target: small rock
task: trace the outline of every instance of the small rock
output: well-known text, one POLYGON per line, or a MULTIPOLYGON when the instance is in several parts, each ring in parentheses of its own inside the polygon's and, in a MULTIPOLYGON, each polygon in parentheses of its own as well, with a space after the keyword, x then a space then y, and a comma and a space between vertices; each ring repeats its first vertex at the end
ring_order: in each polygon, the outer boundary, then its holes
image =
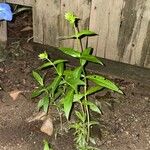
POLYGON ((17 89, 15 90, 14 90, 10 92, 9 93, 10 96, 14 101, 17 100, 17 99, 19 95, 22 91, 21 91, 17 89))
POLYGON ((148 100, 149 100, 149 97, 146 97, 143 99, 148 100))
POLYGON ((45 133, 50 136, 53 134, 53 126, 52 119, 50 117, 48 118, 44 121, 40 130, 44 133, 45 133))

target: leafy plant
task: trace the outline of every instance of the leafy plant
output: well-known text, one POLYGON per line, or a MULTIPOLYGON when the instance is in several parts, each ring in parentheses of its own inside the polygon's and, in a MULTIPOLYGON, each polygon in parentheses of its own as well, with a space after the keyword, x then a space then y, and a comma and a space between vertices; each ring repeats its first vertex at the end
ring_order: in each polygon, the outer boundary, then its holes
MULTIPOLYGON (((91 140, 90 131, 90 127, 99 123, 91 119, 90 114, 91 112, 95 112, 101 114, 101 109, 96 105, 94 101, 90 100, 90 95, 100 91, 106 88, 111 90, 122 94, 122 91, 111 81, 102 76, 98 75, 88 75, 86 71, 86 66, 88 62, 96 63, 102 65, 104 64, 96 57, 92 55, 92 48, 90 47, 83 48, 81 39, 86 36, 91 36, 97 34, 92 31, 88 30, 89 29, 79 31, 78 26, 78 18, 71 12, 65 13, 65 18, 69 23, 74 30, 74 34, 69 37, 70 38, 75 38, 78 42, 78 46, 81 49, 77 50, 72 48, 64 47, 59 48, 59 50, 68 55, 74 58, 78 59, 80 65, 72 69, 66 67, 67 60, 61 59, 53 61, 49 58, 48 54, 45 52, 39 55, 39 58, 44 61, 44 64, 38 68, 38 71, 42 69, 49 68, 54 69, 56 74, 55 78, 51 82, 47 84, 44 77, 40 75, 40 73, 33 71, 33 76, 40 86, 32 93, 32 97, 36 97, 42 94, 42 98, 39 101, 38 105, 39 109, 43 108, 47 113, 49 105, 55 105, 59 110, 64 112, 64 114, 69 121, 71 114, 72 110, 76 117, 75 121, 71 123, 70 128, 75 130, 74 134, 75 136, 76 148, 79 150, 92 150, 96 149, 90 146, 90 138, 91 140), (93 82, 95 86, 89 86, 88 82, 93 82), (79 107, 73 107, 77 105, 79 107)), ((68 37, 64 37, 67 39, 68 37)))

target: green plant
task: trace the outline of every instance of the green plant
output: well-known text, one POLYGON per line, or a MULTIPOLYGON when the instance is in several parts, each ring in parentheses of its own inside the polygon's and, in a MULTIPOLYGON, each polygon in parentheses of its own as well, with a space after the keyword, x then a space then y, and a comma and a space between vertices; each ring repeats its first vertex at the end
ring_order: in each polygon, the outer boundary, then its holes
POLYGON ((53 150, 52 147, 51 149, 47 141, 46 140, 42 141, 44 142, 44 150, 53 150))
POLYGON ((69 12, 65 14, 65 18, 69 23, 74 30, 74 35, 66 37, 67 39, 72 38, 76 39, 78 42, 79 51, 72 48, 64 47, 59 48, 59 50, 68 55, 74 58, 78 59, 80 65, 72 69, 66 67, 67 60, 60 59, 53 61, 49 58, 48 54, 45 52, 39 55, 39 58, 45 61, 43 65, 38 68, 39 69, 52 68, 56 71, 56 75, 52 82, 47 84, 44 77, 41 76, 37 71, 33 71, 33 76, 39 84, 39 87, 32 93, 32 97, 36 97, 42 94, 42 97, 38 103, 38 107, 44 109, 47 113, 49 105, 54 105, 61 111, 63 111, 68 121, 69 120, 73 109, 77 120, 71 123, 70 128, 72 128, 76 131, 74 133, 75 137, 76 147, 79 150, 92 150, 96 149, 90 146, 90 127, 99 123, 91 119, 90 114, 93 111, 101 114, 101 109, 93 102, 95 101, 90 100, 90 95, 100 91, 106 88, 111 90, 122 94, 122 91, 111 81, 102 76, 96 75, 88 75, 86 71, 86 66, 88 62, 91 62, 103 65, 101 61, 92 55, 92 48, 88 47, 84 48, 83 47, 81 39, 87 36, 91 36, 96 34, 89 30, 83 30, 79 31, 78 26, 78 18, 73 13, 69 12), (93 82, 95 86, 89 86, 89 82, 93 82), (80 107, 74 107, 75 105, 80 107))

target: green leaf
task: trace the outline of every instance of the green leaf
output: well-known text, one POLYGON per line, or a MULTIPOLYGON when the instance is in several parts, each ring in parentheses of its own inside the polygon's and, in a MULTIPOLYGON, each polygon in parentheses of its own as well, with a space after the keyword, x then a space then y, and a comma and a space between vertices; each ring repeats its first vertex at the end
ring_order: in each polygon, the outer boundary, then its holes
MULTIPOLYGON (((92 49, 93 48, 89 47, 85 49, 84 49, 81 55, 87 55, 91 54, 92 50, 92 49)), ((83 59, 80 59, 80 63, 83 67, 85 65, 87 61, 83 59)))
POLYGON ((67 80, 71 78, 72 80, 72 78, 76 78, 80 79, 81 74, 82 70, 82 67, 80 66, 81 67, 77 67, 73 70, 65 70, 63 74, 65 76, 65 80, 67 80))
POLYGON ((44 86, 43 79, 40 75, 41 74, 36 73, 38 72, 33 71, 32 74, 35 80, 42 86, 44 86))
POLYGON ((52 89, 52 93, 54 96, 55 91, 58 87, 61 80, 61 76, 59 76, 55 77, 55 78, 51 85, 52 89))
POLYGON ((53 64, 56 65, 60 63, 67 62, 67 60, 60 59, 55 61, 54 60, 53 64))
POLYGON ((74 94, 73 102, 78 102, 83 98, 84 94, 74 94))
POLYGON ((38 106, 38 108, 39 110, 42 106, 43 108, 44 102, 44 98, 40 99, 37 106, 38 106))
POLYGON ((95 83, 96 83, 96 84, 109 89, 117 92, 123 94, 123 92, 111 81, 101 76, 95 75, 91 75, 86 77, 87 78, 95 83))
POLYGON ((77 78, 73 79, 75 78, 71 78, 67 80, 67 82, 77 93, 77 89, 78 85, 85 85, 85 83, 81 80, 77 78))
POLYGON ((66 70, 64 71, 65 79, 66 83, 69 85, 77 92, 77 89, 78 85, 85 85, 85 83, 81 80, 80 79, 81 74, 82 70, 82 67, 77 67, 76 69, 72 71, 73 70, 66 70))
POLYGON ((54 65, 56 65, 63 62, 67 62, 67 60, 63 60, 59 59, 61 60, 57 60, 52 63, 53 62, 47 62, 43 64, 43 65, 38 68, 39 69, 41 69, 53 66, 54 65))
POLYGON ((88 55, 92 53, 92 49, 93 48, 89 47, 85 49, 84 49, 82 53, 84 55, 88 55))
POLYGON ((66 98, 65 96, 63 103, 64 101, 64 110, 66 118, 69 119, 70 112, 72 107, 74 94, 74 90, 72 89, 70 90, 69 90, 66 96, 66 98))
POLYGON ((31 97, 32 98, 34 98, 42 94, 44 91, 43 87, 40 87, 36 89, 32 92, 31 97))
POLYGON ((45 63, 39 67, 37 68, 40 69, 41 69, 49 67, 53 65, 51 62, 47 62, 45 63))
POLYGON ((66 54, 76 58, 76 57, 80 57, 80 52, 75 50, 72 48, 59 48, 62 52, 66 54))
POLYGON ((50 90, 53 97, 55 92, 55 91, 58 87, 60 83, 61 79, 61 76, 56 76, 52 82, 53 83, 50 83, 46 88, 50 93, 50 90))
POLYGON ((77 33, 78 34, 71 36, 75 38, 80 38, 82 36, 89 36, 96 35, 96 33, 92 31, 88 30, 83 30, 77 33))
POLYGON ((95 57, 96 56, 86 54, 82 54, 80 58, 81 59, 83 59, 91 62, 96 63, 103 65, 103 64, 100 60, 95 57))
POLYGON ((82 114, 78 111, 75 111, 76 116, 83 122, 85 122, 86 118, 86 116, 82 114))
POLYGON ((52 150, 52 148, 50 148, 48 143, 45 139, 43 142, 44 142, 44 150, 52 150))
POLYGON ((86 103, 92 111, 96 112, 100 114, 101 114, 101 110, 99 109, 97 105, 89 101, 86 102, 86 103))
POLYGON ((86 95, 89 95, 97 92, 103 89, 103 87, 101 86, 93 86, 95 87, 91 87, 91 88, 87 90, 86 95))
POLYGON ((62 76, 64 69, 64 63, 59 63, 57 66, 57 71, 60 77, 61 76, 62 76))
POLYGON ((50 102, 53 104, 53 102, 59 98, 62 98, 60 97, 64 96, 64 91, 61 89, 59 89, 55 92, 54 97, 52 97, 50 102))
POLYGON ((72 73, 74 74, 72 74, 74 78, 76 78, 80 79, 82 70, 82 69, 81 65, 80 67, 76 67, 73 71, 72 73))
POLYGON ((47 113, 48 112, 49 102, 49 97, 47 96, 43 97, 38 103, 38 108, 44 107, 43 108, 43 110, 47 113))

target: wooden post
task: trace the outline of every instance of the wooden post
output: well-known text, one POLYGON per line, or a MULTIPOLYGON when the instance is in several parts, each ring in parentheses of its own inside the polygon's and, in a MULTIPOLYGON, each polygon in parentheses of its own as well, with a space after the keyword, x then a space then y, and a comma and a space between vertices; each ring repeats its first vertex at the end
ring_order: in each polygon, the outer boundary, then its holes
MULTIPOLYGON (((4 57, 2 55, 4 50, 6 46, 7 40, 7 22, 5 21, 0 21, 0 57, 4 57)), ((4 2, 4 0, 0 0, 0 2, 4 2)))
POLYGON ((1 21, 0 24, 0 42, 6 42, 7 40, 7 22, 5 21, 1 21))

